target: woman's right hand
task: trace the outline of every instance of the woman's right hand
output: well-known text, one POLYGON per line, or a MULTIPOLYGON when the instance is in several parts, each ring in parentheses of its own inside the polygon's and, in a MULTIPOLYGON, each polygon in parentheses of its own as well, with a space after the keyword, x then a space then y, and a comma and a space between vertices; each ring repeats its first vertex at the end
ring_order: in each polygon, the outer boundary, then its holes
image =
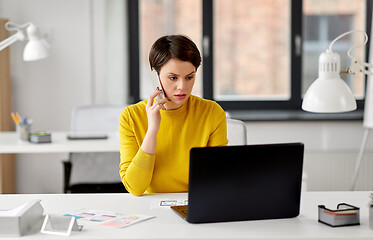
POLYGON ((160 110, 166 110, 164 106, 164 103, 168 102, 168 99, 166 98, 154 101, 154 97, 155 99, 159 94, 163 93, 163 90, 158 90, 158 88, 155 92, 150 95, 147 104, 146 109, 148 121, 148 131, 150 131, 154 133, 158 132, 161 120, 160 110))

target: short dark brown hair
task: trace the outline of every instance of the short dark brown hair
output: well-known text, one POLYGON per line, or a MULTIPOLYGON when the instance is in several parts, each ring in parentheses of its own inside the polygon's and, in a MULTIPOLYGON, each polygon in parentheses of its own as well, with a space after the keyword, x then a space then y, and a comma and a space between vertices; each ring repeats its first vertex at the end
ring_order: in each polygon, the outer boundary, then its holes
POLYGON ((189 37, 182 35, 168 35, 160 38, 152 45, 149 55, 149 59, 150 67, 155 69, 159 74, 159 72, 163 65, 171 59, 178 59, 189 62, 197 69, 201 63, 201 56, 199 51, 196 45, 189 37))

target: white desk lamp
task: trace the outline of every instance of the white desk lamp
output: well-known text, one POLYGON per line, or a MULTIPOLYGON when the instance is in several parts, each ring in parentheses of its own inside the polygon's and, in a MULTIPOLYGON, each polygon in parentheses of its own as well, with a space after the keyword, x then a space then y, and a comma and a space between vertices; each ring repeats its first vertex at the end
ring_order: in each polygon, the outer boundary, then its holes
MULTIPOLYGON (((365 69, 373 66, 367 63, 362 62, 351 56, 351 51, 359 47, 364 47, 368 40, 368 35, 364 31, 356 30, 344 33, 333 40, 326 52, 321 54, 319 58, 319 78, 313 82, 305 94, 302 105, 302 109, 306 111, 320 113, 329 113, 348 112, 356 109, 356 101, 351 91, 348 86, 340 77, 340 59, 339 54, 333 52, 332 47, 335 42, 346 35, 358 32, 364 34, 365 40, 363 44, 355 46, 349 49, 348 55, 352 60, 351 66, 346 70, 348 71, 344 73, 353 74, 361 73, 372 76, 372 72, 365 69)), ((354 190, 360 166, 369 131, 368 127, 365 132, 362 144, 355 167, 355 170, 351 186, 351 190, 354 190)), ((364 125, 366 124, 367 113, 365 110, 364 125)), ((368 90, 367 92, 366 99, 368 99, 368 90)))
POLYGON ((23 29, 27 28, 27 36, 29 41, 26 45, 23 53, 23 57, 24 61, 32 61, 41 59, 45 58, 49 56, 49 47, 46 41, 40 38, 39 35, 37 26, 30 22, 21 25, 11 22, 7 22, 4 27, 9 31, 15 31, 17 32, 6 39, 0 42, 0 51, 4 49, 17 41, 22 41, 26 40, 26 36, 23 29))

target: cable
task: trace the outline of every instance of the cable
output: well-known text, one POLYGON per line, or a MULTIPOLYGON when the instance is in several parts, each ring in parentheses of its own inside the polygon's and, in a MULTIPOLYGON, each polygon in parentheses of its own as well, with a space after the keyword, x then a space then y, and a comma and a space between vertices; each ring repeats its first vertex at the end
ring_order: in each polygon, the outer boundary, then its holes
POLYGON ((21 29, 25 28, 32 24, 31 22, 28 22, 24 24, 20 25, 13 22, 10 22, 10 21, 5 24, 5 28, 9 31, 21 31, 21 29))
POLYGON ((358 71, 367 75, 373 75, 371 72, 366 70, 365 68, 373 68, 373 65, 365 62, 362 62, 357 59, 351 55, 352 51, 358 48, 363 47, 367 44, 368 40, 368 36, 365 31, 357 30, 353 30, 342 34, 333 40, 329 46, 328 51, 333 52, 332 48, 336 41, 340 40, 341 38, 353 33, 363 33, 365 38, 364 42, 365 43, 356 45, 350 48, 347 53, 348 57, 352 60, 352 64, 348 70, 349 73, 356 74, 358 71), (358 64, 358 66, 355 65, 358 64))

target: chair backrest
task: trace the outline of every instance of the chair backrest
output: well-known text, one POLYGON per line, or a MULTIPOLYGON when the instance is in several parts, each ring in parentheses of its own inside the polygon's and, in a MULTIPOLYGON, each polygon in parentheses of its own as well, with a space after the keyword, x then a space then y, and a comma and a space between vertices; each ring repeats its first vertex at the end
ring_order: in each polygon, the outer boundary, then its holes
POLYGON ((228 145, 246 145, 247 143, 247 132, 245 123, 242 121, 234 119, 229 119, 228 117, 227 122, 227 131, 228 145))
MULTIPOLYGON (((120 182, 119 169, 120 156, 118 148, 118 152, 102 153, 70 153, 70 159, 72 166, 70 180, 70 184, 87 183, 105 183, 120 182)), ((71 126, 71 132, 117 132, 118 130, 120 113, 126 106, 108 105, 91 105, 89 106, 80 106, 75 108, 72 113, 71 126)))
POLYGON ((79 106, 75 108, 72 113, 71 124, 71 131, 76 132, 102 131, 107 132, 114 132, 118 131, 119 121, 119 117, 121 112, 126 106, 110 105, 88 105, 86 106, 79 106))

